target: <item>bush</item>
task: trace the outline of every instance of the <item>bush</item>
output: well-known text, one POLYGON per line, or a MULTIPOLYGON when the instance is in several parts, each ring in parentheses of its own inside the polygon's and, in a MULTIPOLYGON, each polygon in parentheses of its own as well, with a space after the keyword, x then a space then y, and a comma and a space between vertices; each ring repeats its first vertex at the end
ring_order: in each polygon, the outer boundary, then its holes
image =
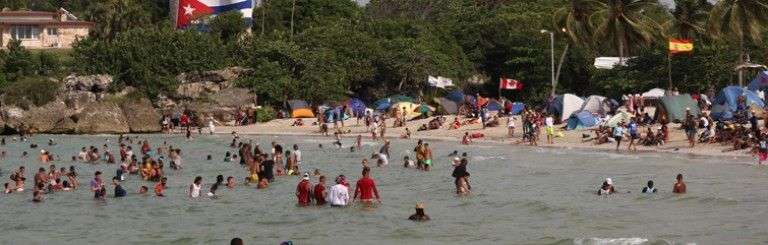
POLYGON ((57 92, 60 85, 57 83, 48 79, 40 77, 26 77, 10 83, 2 89, 4 95, 3 100, 3 104, 15 105, 28 110, 32 105, 37 106, 42 106, 54 100, 57 92))
POLYGON ((255 111, 256 118, 257 122, 268 122, 275 119, 276 117, 276 111, 271 107, 267 106, 263 106, 255 111))

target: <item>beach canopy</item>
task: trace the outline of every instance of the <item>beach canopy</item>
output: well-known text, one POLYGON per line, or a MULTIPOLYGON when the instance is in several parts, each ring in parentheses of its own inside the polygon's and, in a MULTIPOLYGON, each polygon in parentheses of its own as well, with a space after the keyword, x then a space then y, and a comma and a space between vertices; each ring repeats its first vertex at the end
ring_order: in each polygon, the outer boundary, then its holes
POLYGON ((610 110, 609 101, 605 97, 596 95, 592 95, 587 98, 581 106, 580 111, 588 111, 600 115, 604 115, 610 110))
POLYGON ((619 111, 613 116, 606 121, 605 126, 611 127, 612 128, 617 126, 621 123, 629 123, 631 119, 631 115, 627 112, 623 110, 619 111))
POLYGON ((583 99, 575 95, 571 94, 565 94, 557 96, 550 104, 549 107, 549 112, 555 115, 560 117, 561 122, 567 121, 573 113, 578 111, 584 103, 583 99))
POLYGON ((762 99, 754 92, 737 86, 728 86, 720 91, 716 97, 715 96, 714 104, 719 105, 726 105, 728 109, 734 112, 741 110, 746 110, 752 105, 756 105, 760 107, 764 107, 764 103, 762 99), (745 99, 745 104, 741 105, 741 108, 739 108, 739 97, 741 96, 745 99))
POLYGON ((355 116, 361 116, 365 115, 367 108, 365 104, 362 100, 355 98, 351 98, 346 102, 348 107, 350 108, 355 116))
POLYGON ((681 121, 685 119, 686 111, 689 108, 691 114, 698 117, 701 113, 698 104, 693 100, 689 94, 681 94, 683 95, 669 96, 661 97, 660 101, 661 105, 657 109, 656 115, 657 119, 665 119, 669 122, 681 121))
POLYGON ((436 101, 445 112, 449 114, 454 114, 458 113, 458 109, 459 107, 458 103, 447 98, 442 97, 434 99, 436 100, 436 101))
POLYGON ((660 88, 654 88, 642 94, 641 96, 645 98, 659 98, 664 97, 665 93, 665 90, 660 88))
POLYGON ((568 118, 567 123, 567 130, 572 130, 588 128, 594 127, 598 122, 599 119, 594 116, 591 112, 585 111, 579 111, 581 112, 574 113, 568 118))

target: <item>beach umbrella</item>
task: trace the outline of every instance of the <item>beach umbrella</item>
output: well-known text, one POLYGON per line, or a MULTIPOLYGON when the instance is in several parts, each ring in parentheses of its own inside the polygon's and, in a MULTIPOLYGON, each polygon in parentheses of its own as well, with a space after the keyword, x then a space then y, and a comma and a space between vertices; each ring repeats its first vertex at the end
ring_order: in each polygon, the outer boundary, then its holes
POLYGON ((456 103, 461 103, 465 101, 465 97, 464 93, 459 90, 454 90, 446 95, 445 98, 452 101, 456 103))

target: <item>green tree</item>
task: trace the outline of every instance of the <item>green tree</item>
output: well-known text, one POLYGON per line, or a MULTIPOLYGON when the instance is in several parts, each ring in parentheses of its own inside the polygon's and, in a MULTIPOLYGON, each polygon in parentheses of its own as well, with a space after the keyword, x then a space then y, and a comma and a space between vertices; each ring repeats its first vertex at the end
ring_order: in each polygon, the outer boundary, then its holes
MULTIPOLYGON (((765 34, 765 27, 768 22, 768 5, 768 1, 764 0, 721 0, 716 3, 710 14, 707 29, 713 37, 723 40, 736 41, 739 45, 739 55, 738 59, 739 65, 743 64, 745 61, 746 48, 749 42, 757 43, 761 43, 762 39, 765 34)), ((743 84, 744 78, 744 73, 741 69, 738 74, 738 78, 739 84, 743 84)))
POLYGON ((658 24, 649 17, 646 12, 656 7, 658 3, 654 0, 597 0, 592 2, 595 5, 594 12, 590 17, 590 22, 594 29, 594 33, 593 40, 609 40, 610 48, 614 50, 620 57, 626 57, 637 44, 648 46, 652 43, 657 34, 658 24))
POLYGON ((245 22, 241 13, 236 11, 226 13, 222 14, 215 17, 210 21, 210 25, 211 33, 215 34, 225 42, 230 42, 239 38, 240 36, 248 27, 245 22))
POLYGON ((151 16, 144 5, 136 0, 100 0, 90 6, 85 15, 85 19, 95 22, 97 26, 92 31, 91 35, 103 39, 112 39, 120 33, 129 30, 150 25, 151 21, 151 16))
POLYGON ((36 65, 33 54, 22 46, 20 40, 10 40, 6 50, 0 51, 0 55, 4 61, 3 72, 7 74, 7 77, 11 80, 16 80, 21 77, 27 75, 31 75, 35 73, 35 67, 36 65))
POLYGON ((704 35, 706 31, 704 27, 709 16, 709 12, 712 6, 709 2, 700 0, 675 0, 675 8, 672 13, 673 18, 665 23, 665 28, 668 32, 667 35, 685 39, 692 39, 704 35))

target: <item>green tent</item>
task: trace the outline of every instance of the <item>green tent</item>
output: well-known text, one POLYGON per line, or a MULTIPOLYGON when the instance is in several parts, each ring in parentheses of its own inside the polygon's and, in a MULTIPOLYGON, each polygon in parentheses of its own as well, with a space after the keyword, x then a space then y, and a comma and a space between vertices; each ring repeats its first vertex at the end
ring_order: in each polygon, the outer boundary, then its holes
POLYGON ((681 94, 683 95, 670 96, 666 96, 661 98, 659 107, 658 105, 656 116, 657 120, 661 120, 666 119, 667 122, 679 122, 685 119, 686 111, 689 108, 691 114, 698 117, 701 113, 699 108, 697 102, 692 99, 689 94, 681 94))

